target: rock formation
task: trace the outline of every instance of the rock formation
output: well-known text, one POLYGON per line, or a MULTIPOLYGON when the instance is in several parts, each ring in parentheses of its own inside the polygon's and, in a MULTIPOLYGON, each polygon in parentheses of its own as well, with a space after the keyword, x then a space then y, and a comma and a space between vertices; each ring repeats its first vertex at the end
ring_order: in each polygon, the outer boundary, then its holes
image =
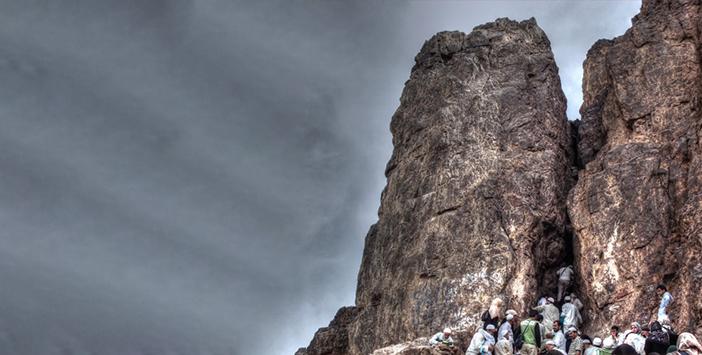
POLYGON ((423 45, 401 97, 401 103, 391 122, 394 150, 386 169, 387 185, 382 195, 378 222, 368 233, 358 280, 356 304, 351 318, 345 310, 326 328, 320 330, 308 348, 299 350, 299 354, 344 354, 365 355, 385 346, 432 334, 446 326, 468 328, 479 323, 480 316, 494 296, 500 296, 513 308, 524 311, 541 291, 540 285, 555 285, 555 279, 543 280, 536 275, 555 277, 555 270, 566 257, 567 216, 565 205, 571 181, 570 131, 565 114, 565 101, 549 41, 533 19, 521 22, 500 19, 495 22, 476 27, 471 33, 441 32, 423 45))
POLYGON ((699 332, 702 309, 698 289, 702 283, 702 264, 699 257, 702 222, 702 148, 699 143, 701 116, 702 69, 700 61, 702 17, 700 13, 700 1, 666 0, 643 2, 640 14, 634 18, 632 28, 616 39, 598 41, 588 53, 584 66, 584 102, 582 106, 578 148, 581 163, 585 165, 568 202, 570 218, 576 233, 575 252, 580 288, 587 304, 588 331, 601 334, 612 324, 628 325, 632 320, 647 321, 655 317, 659 297, 655 292, 656 283, 666 283, 676 299, 672 311, 675 328, 699 332))
POLYGON ((378 222, 368 232, 357 288, 356 306, 342 309, 329 327, 320 329, 309 347, 297 354, 432 354, 423 339, 445 326, 459 327, 463 346, 492 297, 498 296, 522 314, 541 293, 555 294, 555 270, 563 261, 576 263, 576 287, 584 302, 585 333, 604 336, 612 323, 626 327, 632 321, 646 322, 655 318, 659 298, 654 287, 665 282, 676 299, 670 311, 675 329, 702 335, 702 299, 697 292, 702 282, 702 148, 699 138, 702 128, 702 0, 645 0, 630 29, 620 38, 598 41, 588 52, 584 67, 582 118, 569 125, 565 116, 565 102, 548 39, 533 19, 519 23, 503 19, 477 27, 469 34, 443 31, 424 43, 391 124, 395 149, 385 172, 389 182, 382 196, 378 222), (578 171, 577 184, 571 171, 578 171))

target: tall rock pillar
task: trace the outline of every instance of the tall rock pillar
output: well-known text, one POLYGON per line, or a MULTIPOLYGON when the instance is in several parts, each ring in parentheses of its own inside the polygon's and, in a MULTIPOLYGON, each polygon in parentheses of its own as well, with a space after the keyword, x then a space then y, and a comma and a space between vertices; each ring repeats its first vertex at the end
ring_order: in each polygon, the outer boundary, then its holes
POLYGON ((431 334, 446 326, 471 328, 479 324, 479 317, 494 296, 501 296, 508 306, 523 312, 547 284, 556 287, 555 271, 566 256, 567 192, 571 185, 570 134, 565 114, 565 101, 549 41, 533 19, 521 22, 500 19, 495 22, 476 27, 471 33, 441 32, 423 44, 391 122, 394 150, 386 169, 387 185, 382 195, 378 221, 368 233, 358 279, 356 308, 344 310, 330 326, 321 330, 307 349, 299 352, 309 354, 368 354, 377 348, 431 334))

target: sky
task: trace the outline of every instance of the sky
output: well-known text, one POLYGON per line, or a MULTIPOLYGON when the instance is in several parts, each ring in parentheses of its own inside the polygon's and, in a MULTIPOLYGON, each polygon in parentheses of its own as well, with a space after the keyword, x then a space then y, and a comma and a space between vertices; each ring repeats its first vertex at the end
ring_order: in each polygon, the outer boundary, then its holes
POLYGON ((340 306, 352 305, 365 234, 377 217, 384 168, 392 149, 389 122, 416 55, 424 41, 443 29, 467 31, 502 16, 522 20, 534 16, 551 40, 567 99, 569 119, 576 119, 581 101, 582 62, 589 47, 598 39, 622 35, 640 6, 639 1, 348 1, 312 0, 265 1, 197 0, 0 0, 0 259, 0 353, 30 355, 290 354, 309 343, 317 327, 326 326, 340 306))

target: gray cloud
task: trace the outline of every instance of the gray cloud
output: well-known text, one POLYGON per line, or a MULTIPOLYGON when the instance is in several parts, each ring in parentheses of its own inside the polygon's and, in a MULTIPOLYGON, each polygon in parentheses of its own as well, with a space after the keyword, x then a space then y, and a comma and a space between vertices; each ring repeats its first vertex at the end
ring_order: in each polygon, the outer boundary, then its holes
POLYGON ((533 15, 550 36, 562 76, 571 118, 577 116, 581 64, 587 49, 596 39, 622 34, 639 5, 631 2, 382 2, 171 0, 65 0, 0 0, 0 223, 0 351, 11 354, 248 354, 254 345, 259 353, 290 354, 308 342, 316 328, 327 324, 339 306, 352 304, 365 231, 376 218, 384 166, 391 152, 388 124, 417 51, 433 33, 443 30, 464 30, 505 15, 522 20, 533 15))

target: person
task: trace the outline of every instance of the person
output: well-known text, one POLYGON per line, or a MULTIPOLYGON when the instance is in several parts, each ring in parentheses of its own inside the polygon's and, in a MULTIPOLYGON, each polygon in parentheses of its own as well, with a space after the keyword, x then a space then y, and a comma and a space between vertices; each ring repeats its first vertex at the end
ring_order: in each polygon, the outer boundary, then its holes
POLYGON ((545 344, 545 348, 547 352, 547 354, 553 351, 557 351, 559 354, 563 355, 567 355, 564 351, 557 347, 557 344, 552 340, 547 340, 545 344))
POLYGON ((632 322, 630 330, 627 330, 624 335, 621 342, 631 346, 635 349, 637 353, 641 355, 645 355, 644 349, 645 343, 645 338, 641 334, 641 325, 637 322, 632 322))
POLYGON ((502 324, 499 328, 497 334, 497 341, 494 349, 495 355, 513 355, 514 339, 512 327, 516 324, 516 320, 515 316, 511 314, 507 314, 502 324))
POLYGON ((672 355, 702 355, 702 347, 694 335, 690 333, 684 332, 679 334, 676 345, 677 349, 672 355))
POLYGON ((623 344, 618 346, 613 350, 612 355, 636 355, 638 354, 636 350, 631 346, 627 344, 623 344))
POLYGON ((480 328, 474 335, 466 351, 465 355, 478 355, 490 353, 494 350, 495 340, 495 336, 498 329, 492 324, 488 324, 485 329, 480 328))
POLYGON ((520 327, 521 338, 523 342, 521 350, 521 355, 536 355, 541 346, 541 341, 542 337, 540 323, 536 320, 537 316, 537 312, 534 310, 529 311, 529 318, 521 322, 520 327))
POLYGON ((668 333, 663 330, 662 326, 657 320, 651 323, 649 336, 647 336, 645 341, 644 352, 647 354, 653 353, 666 354, 668 348, 670 344, 668 333))
POLYGON ((435 348, 438 352, 443 353, 459 353, 458 348, 455 344, 453 338, 451 337, 452 333, 452 328, 446 327, 443 332, 439 332, 432 336, 429 342, 431 346, 435 348))
POLYGON ((603 341, 601 338, 597 337, 595 337, 592 341, 592 350, 593 348, 592 354, 595 355, 603 355, 601 346, 602 348, 603 341))
POLYGON ((667 320, 669 320, 669 317, 667 313, 668 308, 673 301, 673 297, 667 290, 666 286, 662 284, 659 284, 656 289, 658 294, 661 298, 658 310, 657 316, 657 320, 662 323, 667 320))
POLYGON ((547 297, 546 295, 542 295, 537 302, 537 306, 542 306, 547 303, 547 297))
POLYGON ((543 324, 547 332, 551 332, 553 329, 553 321, 559 321, 560 313, 557 307, 553 304, 555 300, 551 297, 548 297, 546 304, 532 308, 539 312, 543 317, 543 324))
POLYGON ((571 340, 570 346, 568 347, 567 354, 570 355, 582 355, 582 340, 578 334, 577 328, 571 327, 567 330, 567 335, 571 340))
POLYGON ((559 303, 563 298, 565 292, 570 285, 574 273, 572 265, 568 265, 560 268, 557 272, 558 280, 558 299, 559 303))
POLYGON ((648 337, 650 333, 650 329, 648 325, 643 325, 641 329, 641 334, 644 338, 648 338, 648 337))
POLYGON ((570 301, 570 296, 565 296, 565 302, 562 306, 561 317, 562 315, 564 328, 569 329, 567 328, 573 327, 577 328, 580 324, 582 320, 580 313, 576 307, 570 301))
POLYGON ((504 318, 503 309, 502 310, 503 305, 503 301, 499 298, 494 298, 488 310, 484 312, 481 318, 483 322, 483 329, 487 329, 487 325, 491 324, 497 329, 500 319, 504 318))
MULTIPOLYGON (((667 333, 669 340, 670 345, 668 349, 676 347, 678 335, 674 330, 669 320, 665 320, 667 321, 661 322, 663 330, 663 331, 667 333)), ((675 351, 678 349, 673 349, 672 351, 675 351)), ((671 352, 671 351, 667 351, 667 352, 671 352)))
POLYGON ((565 353, 566 351, 566 339, 561 329, 562 323, 561 325, 560 321, 556 320, 555 322, 554 320, 552 327, 553 331, 553 340, 556 346, 561 352, 565 353))
POLYGON ((612 350, 622 344, 620 337, 621 339, 620 328, 615 325, 611 327, 610 331, 610 335, 603 340, 603 349, 607 349, 612 350))
POLYGON ((592 345, 592 341, 589 339, 582 339, 582 354, 585 355, 596 355, 596 350, 592 345))
POLYGON ((520 350, 517 348, 521 348, 522 341, 521 334, 520 324, 521 322, 520 318, 515 310, 510 309, 506 311, 507 316, 508 315, 512 314, 513 318, 513 324, 512 328, 513 336, 513 340, 514 350, 520 350))
POLYGON ((571 296, 571 303, 573 303, 578 309, 578 311, 582 311, 583 307, 584 309, 584 304, 578 298, 576 294, 575 293, 571 293, 570 298, 571 296))

